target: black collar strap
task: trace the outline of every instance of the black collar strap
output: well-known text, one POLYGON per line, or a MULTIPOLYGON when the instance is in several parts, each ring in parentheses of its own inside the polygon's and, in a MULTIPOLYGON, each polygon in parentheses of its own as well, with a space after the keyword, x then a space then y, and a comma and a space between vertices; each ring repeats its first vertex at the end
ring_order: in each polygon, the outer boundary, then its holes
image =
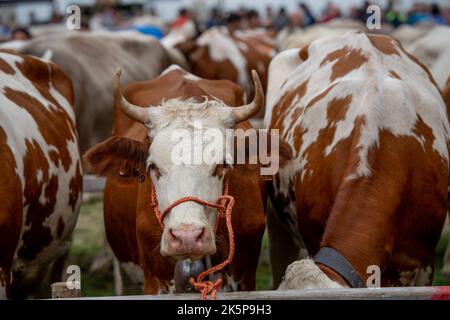
POLYGON ((323 264, 336 272, 345 279, 352 288, 362 288, 366 287, 363 282, 361 278, 348 260, 342 255, 337 251, 329 247, 322 247, 319 251, 314 257, 313 260, 317 263, 323 264))

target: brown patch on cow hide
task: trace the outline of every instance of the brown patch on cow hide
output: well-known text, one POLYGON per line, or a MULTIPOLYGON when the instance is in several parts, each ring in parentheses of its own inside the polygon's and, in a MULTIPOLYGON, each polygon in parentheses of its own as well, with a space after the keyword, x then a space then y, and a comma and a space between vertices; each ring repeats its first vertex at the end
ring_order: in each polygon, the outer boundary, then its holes
POLYGON ((450 117, 450 76, 447 81, 447 83, 443 90, 442 94, 447 107, 447 117, 450 117))
POLYGON ((389 55, 396 55, 400 56, 400 54, 398 50, 399 46, 398 42, 392 38, 387 36, 381 35, 367 34, 368 38, 371 42, 374 47, 384 54, 389 55))
POLYGON ((283 136, 284 134, 284 125, 283 123, 289 111, 293 108, 301 108, 301 106, 293 106, 292 104, 294 100, 300 101, 305 94, 307 90, 307 86, 309 79, 308 79, 299 86, 292 91, 286 93, 274 107, 273 110, 271 122, 270 127, 272 129, 280 129, 280 135, 283 136), (295 98, 298 94, 298 100, 295 98))
POLYGON ((315 104, 319 101, 323 99, 324 97, 328 95, 328 94, 337 84, 338 83, 333 83, 335 84, 330 85, 327 89, 318 95, 316 96, 308 103, 307 108, 309 108, 315 104))
POLYGON ((299 51, 299 56, 302 61, 306 61, 309 57, 309 52, 308 54, 309 46, 309 45, 304 47, 300 50, 299 51))
POLYGON ((9 286, 9 274, 14 254, 19 240, 22 222, 23 203, 22 196, 22 186, 21 181, 16 171, 16 164, 14 156, 8 144, 7 137, 5 131, 0 127, 0 207, 0 267, 4 273, 0 272, 0 279, 3 285, 9 286))
POLYGON ((364 56, 361 49, 355 49, 345 46, 344 48, 336 50, 328 54, 325 58, 321 63, 320 66, 336 61, 332 67, 332 73, 330 79, 332 82, 337 78, 343 77, 352 71, 360 67, 369 60, 364 56))
MULTIPOLYGON (((72 83, 69 77, 54 63, 46 63, 30 56, 21 63, 15 63, 24 76, 28 79, 47 101, 60 108, 61 107, 56 100, 50 93, 50 84, 63 96, 67 99, 72 108, 74 107, 74 99, 72 83)), ((73 123, 68 122, 72 129, 74 127, 73 123)))
POLYGON ((0 58, 0 71, 1 71, 7 74, 14 75, 15 73, 15 71, 4 59, 0 58))
POLYGON ((27 209, 24 224, 28 228, 23 234, 23 245, 18 253, 19 257, 29 260, 33 260, 40 251, 44 248, 49 245, 52 240, 51 231, 49 227, 43 225, 45 221, 53 212, 55 208, 58 185, 58 177, 55 175, 49 176, 49 165, 42 150, 36 141, 31 142, 26 141, 27 151, 24 157, 24 173, 25 179, 24 195, 25 201, 24 205, 27 209), (44 198, 43 203, 40 198, 44 198))
POLYGON ((433 145, 435 138, 433 131, 423 120, 420 116, 421 115, 417 115, 417 120, 414 127, 413 132, 417 135, 419 139, 423 144, 424 149, 428 152, 433 152, 433 145))
POLYGON ((393 78, 395 78, 401 80, 400 76, 393 70, 389 70, 389 76, 393 78))
POLYGON ((55 164, 59 163, 55 160, 60 160, 65 170, 69 170, 72 160, 70 152, 68 148, 68 141, 76 142, 76 136, 74 124, 71 118, 64 109, 57 104, 49 107, 50 108, 45 107, 39 100, 25 92, 18 91, 8 87, 4 89, 6 97, 19 107, 25 109, 33 118, 37 125, 42 136, 47 144, 56 148, 58 155, 58 159, 55 155, 50 157, 55 164))
POLYGON ((358 162, 358 136, 364 122, 360 119, 355 122, 355 130, 345 144, 340 143, 326 160, 314 159, 314 163, 320 175, 311 180, 307 176, 303 183, 305 188, 296 192, 303 191, 302 198, 309 202, 308 208, 313 208, 313 211, 301 211, 305 234, 305 243, 312 243, 314 248, 318 248, 317 244, 334 248, 346 257, 364 280, 367 278, 366 269, 368 265, 379 265, 382 271, 382 284, 393 280, 388 272, 394 270, 404 270, 412 267, 433 264, 435 247, 439 239, 447 208, 447 189, 448 167, 439 154, 431 149, 433 139, 431 130, 418 118, 415 131, 424 139, 423 144, 415 137, 395 135, 387 129, 379 131, 379 143, 368 150, 368 158, 370 175, 347 179, 350 174, 354 173, 358 162), (323 235, 310 233, 317 221, 325 227, 323 235), (317 204, 327 204, 317 212, 317 204), (320 199, 314 195, 320 190, 320 199), (318 188, 323 181, 324 185, 318 188))
POLYGON ((327 110, 327 118, 330 124, 331 125, 335 124, 340 121, 345 119, 345 116, 350 105, 352 101, 352 95, 349 95, 343 98, 336 98, 329 102, 327 110))
POLYGON ((303 142, 303 136, 306 132, 307 130, 300 123, 294 128, 293 139, 294 148, 296 152, 297 155, 300 150, 301 146, 303 142))

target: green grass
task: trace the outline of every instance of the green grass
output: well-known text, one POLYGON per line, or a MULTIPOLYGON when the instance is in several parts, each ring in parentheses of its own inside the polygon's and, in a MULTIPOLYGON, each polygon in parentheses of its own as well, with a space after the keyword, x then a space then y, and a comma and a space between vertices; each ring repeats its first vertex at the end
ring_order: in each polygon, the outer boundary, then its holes
MULTIPOLYGON (((445 231, 438 244, 436 251, 436 269, 433 280, 433 285, 450 285, 450 275, 443 275, 441 272, 443 262, 443 258, 445 253, 446 247, 448 243, 449 237, 449 232, 448 229, 446 233, 445 231)), ((448 222, 447 225, 448 227, 448 222)))
MULTIPOLYGON (((71 250, 70 249, 69 263, 80 266, 82 273, 81 277, 82 291, 82 296, 109 296, 114 295, 114 288, 112 270, 112 266, 97 272, 90 272, 90 268, 93 260, 103 247, 104 235, 103 208, 101 198, 91 198, 83 203, 77 225, 75 229, 73 243, 71 250)), ((268 290, 271 277, 268 253, 268 243, 267 236, 265 233, 262 244, 262 248, 257 271, 256 290, 268 290)), ((437 258, 436 263, 436 271, 434 277, 433 285, 450 285, 450 276, 442 275, 440 269, 442 268, 443 258, 448 240, 449 234, 447 222, 445 231, 437 247, 436 254, 437 258)))
POLYGON ((261 253, 258 265, 256 277, 256 290, 260 291, 261 290, 269 290, 269 286, 271 278, 271 274, 269 262, 268 245, 267 231, 264 235, 262 243, 261 253))
POLYGON ((95 296, 110 296, 114 295, 114 286, 111 266, 101 272, 91 272, 90 270, 93 260, 103 247, 104 235, 103 208, 103 203, 101 197, 95 197, 83 202, 76 228, 75 228, 72 246, 69 255, 69 264, 75 264, 79 266, 81 270, 81 284, 82 296, 86 297, 95 296))

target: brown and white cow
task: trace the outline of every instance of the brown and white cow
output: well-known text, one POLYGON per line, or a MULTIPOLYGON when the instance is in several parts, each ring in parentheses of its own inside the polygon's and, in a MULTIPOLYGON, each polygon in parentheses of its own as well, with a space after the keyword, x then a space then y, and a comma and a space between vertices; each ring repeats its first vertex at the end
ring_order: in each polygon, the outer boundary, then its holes
MULTIPOLYGON (((450 275, 450 238, 449 238, 446 251, 444 255, 442 273, 450 275)), ((450 77, 449 77, 443 91, 443 94, 444 100, 447 106, 447 112, 449 116, 450 114, 450 77)), ((450 196, 450 186, 449 188, 449 198, 450 196)), ((450 219, 447 220, 450 224, 450 219)), ((450 210, 449 213, 449 218, 450 218, 450 210)))
POLYGON ((10 47, 22 53, 42 57, 49 53, 52 61, 58 64, 69 76, 73 80, 76 111, 77 129, 79 136, 81 153, 85 152, 91 146, 107 138, 110 134, 113 123, 113 98, 110 93, 111 83, 111 75, 114 71, 114 66, 121 65, 124 71, 124 82, 129 83, 154 78, 170 65, 176 63, 184 64, 173 54, 173 50, 164 48, 157 40, 152 37, 130 31, 128 32, 65 32, 43 35, 17 45, 6 43, 2 45, 6 48, 10 47))
POLYGON ((194 202, 184 202, 173 208, 163 219, 164 229, 160 226, 151 203, 151 185, 154 184, 157 200, 161 211, 179 199, 188 196, 193 196, 213 204, 224 191, 222 183, 225 175, 229 177, 229 193, 236 198, 232 216, 236 248, 233 262, 225 271, 224 279, 228 289, 255 290, 255 275, 265 223, 262 191, 259 173, 237 165, 232 168, 228 165, 230 154, 226 151, 213 163, 190 164, 182 162, 177 164, 170 158, 177 142, 170 137, 180 130, 188 130, 189 134, 195 132, 196 123, 202 123, 204 128, 213 128, 222 132, 231 128, 250 128, 247 119, 261 108, 264 100, 260 81, 255 73, 256 94, 254 101, 247 106, 237 107, 243 103, 243 92, 239 86, 227 80, 206 80, 195 76, 173 65, 154 80, 130 84, 125 87, 123 99, 119 87, 119 80, 116 74, 116 116, 113 137, 91 148, 85 156, 94 173, 107 176, 104 201, 105 224, 108 240, 115 254, 122 263, 131 263, 141 267, 145 277, 145 293, 152 294, 171 291, 173 282, 175 261, 188 258, 198 259, 211 254, 213 265, 223 261, 228 255, 227 233, 224 221, 220 222, 218 230, 214 232, 217 211, 194 202))
MULTIPOLYGON (((295 160, 281 169, 273 184, 273 200, 277 214, 270 214, 268 224, 272 252, 281 252, 292 260, 297 260, 298 245, 303 241, 310 255, 315 258, 295 261, 287 269, 280 289, 307 288, 329 288, 353 285, 365 285, 369 276, 380 266, 382 286, 430 285, 432 280, 436 247, 444 224, 447 207, 447 189, 449 173, 449 126, 446 107, 439 90, 427 69, 390 37, 351 32, 344 36, 313 42, 309 47, 285 51, 277 56, 271 64, 265 123, 270 128, 280 130, 280 136, 290 144, 295 160), (281 224, 289 233, 274 235, 272 231, 281 224)), ((272 258, 275 282, 279 283, 288 259, 281 266, 272 258)))
POLYGON ((0 52, 0 230, 0 298, 12 297, 17 298, 49 296, 50 282, 61 276, 61 263, 68 251, 71 243, 71 235, 76 222, 81 198, 82 176, 73 104, 74 100, 71 79, 56 65, 30 56, 0 52))
MULTIPOLYGON (((214 27, 201 34, 198 38, 181 43, 175 46, 187 56, 191 63, 191 70, 193 74, 203 78, 215 80, 229 80, 241 86, 248 98, 253 95, 251 70, 256 70, 260 76, 264 91, 266 89, 268 68, 270 61, 276 53, 276 45, 274 39, 261 31, 245 30, 240 30, 230 33, 226 27, 214 27)), ((256 117, 262 118, 264 114, 263 108, 256 117)))
POLYGON ((412 52, 418 59, 428 67, 440 89, 443 89, 450 74, 450 27, 446 26, 436 26, 417 39, 406 48, 412 52))

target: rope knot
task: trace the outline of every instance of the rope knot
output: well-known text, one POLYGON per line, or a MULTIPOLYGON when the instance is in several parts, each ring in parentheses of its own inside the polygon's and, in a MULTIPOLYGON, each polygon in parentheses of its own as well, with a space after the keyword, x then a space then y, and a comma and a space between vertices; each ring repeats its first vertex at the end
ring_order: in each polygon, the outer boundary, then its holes
POLYGON ((220 290, 222 283, 222 279, 218 279, 214 282, 210 281, 201 281, 199 278, 196 282, 194 278, 190 278, 189 283, 197 290, 201 292, 201 298, 202 300, 206 300, 207 295, 210 295, 211 299, 211 300, 215 300, 217 292, 220 290))

